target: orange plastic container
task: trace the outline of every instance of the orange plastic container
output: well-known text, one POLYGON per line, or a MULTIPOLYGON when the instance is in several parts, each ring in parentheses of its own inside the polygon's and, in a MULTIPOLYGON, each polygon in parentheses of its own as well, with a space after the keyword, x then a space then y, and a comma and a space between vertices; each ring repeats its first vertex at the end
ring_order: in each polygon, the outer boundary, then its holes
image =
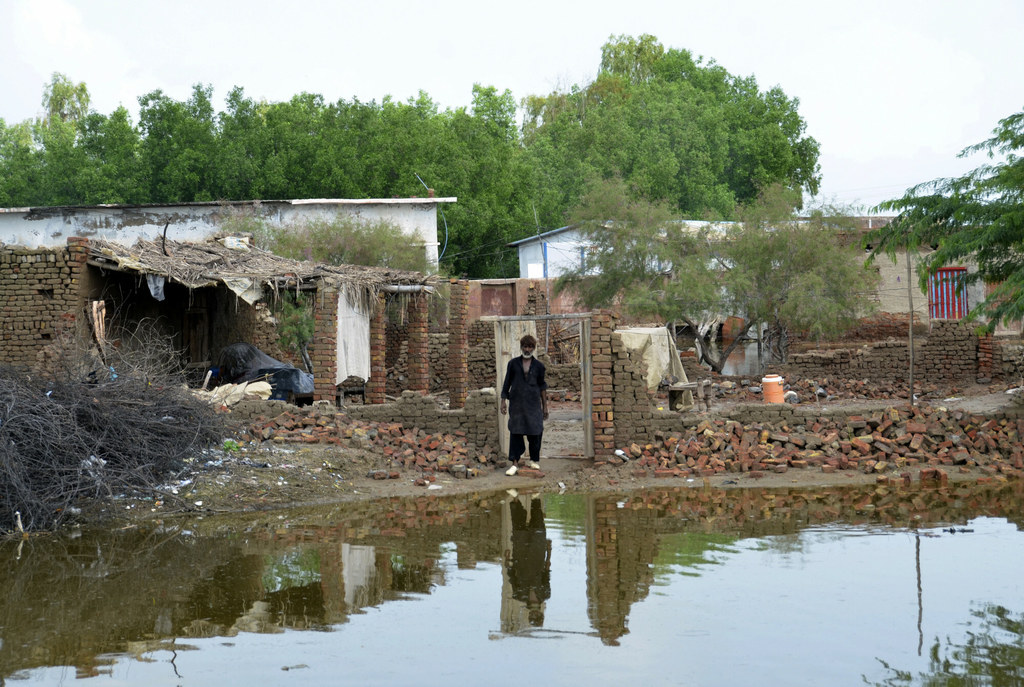
POLYGON ((784 403, 784 398, 783 379, 781 376, 772 374, 761 378, 764 402, 768 403, 784 403))

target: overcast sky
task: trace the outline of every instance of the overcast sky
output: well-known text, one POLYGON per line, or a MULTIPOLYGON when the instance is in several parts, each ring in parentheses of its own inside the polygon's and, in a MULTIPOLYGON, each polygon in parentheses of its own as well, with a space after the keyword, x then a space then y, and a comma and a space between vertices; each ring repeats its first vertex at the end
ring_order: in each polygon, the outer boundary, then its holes
POLYGON ((762 90, 777 85, 800 100, 799 110, 821 147, 822 198, 867 206, 901 194, 910 184, 958 174, 986 161, 982 156, 960 161, 955 155, 964 147, 987 138, 999 119, 1024 109, 1024 3, 1020 0, 911 0, 807 1, 622 0, 489 2, 485 0, 367 1, 163 0, 0 0, 0 117, 10 123, 39 115, 42 89, 54 70, 88 85, 94 109, 107 115, 121 103, 137 116, 137 97, 158 88, 177 100, 187 98, 194 83, 212 84, 217 108, 232 85, 242 86, 250 96, 279 102, 304 91, 322 94, 329 101, 355 98, 380 101, 386 94, 402 101, 424 89, 442 108, 468 106, 474 82, 511 90, 517 99, 594 79, 602 45, 612 35, 653 33, 666 48, 682 48, 715 60, 733 74, 755 76, 762 90))

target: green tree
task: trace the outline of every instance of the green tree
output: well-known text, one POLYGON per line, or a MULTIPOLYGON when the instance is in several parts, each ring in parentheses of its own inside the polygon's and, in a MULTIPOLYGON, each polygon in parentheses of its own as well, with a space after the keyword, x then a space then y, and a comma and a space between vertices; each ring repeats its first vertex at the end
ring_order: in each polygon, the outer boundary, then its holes
POLYGON ((621 76, 633 83, 646 82, 655 75, 655 66, 664 55, 664 47, 651 34, 643 34, 638 38, 622 35, 612 37, 602 46, 600 71, 621 76))
MULTIPOLYGON (((722 301, 718 275, 709 248, 713 237, 709 228, 692 229, 686 224, 673 220, 674 210, 665 202, 653 202, 630 191, 623 179, 594 181, 571 216, 589 247, 585 263, 558 280, 557 289, 574 291, 588 307, 607 307, 617 304, 625 311, 636 316, 659 318, 666 322, 680 321, 696 332, 702 322, 717 314, 722 301)), ((703 345, 702 358, 710 360, 711 352, 703 345)))
POLYGON ((90 97, 85 83, 74 83, 63 74, 54 73, 49 83, 45 86, 42 101, 45 114, 32 124, 33 140, 38 152, 36 159, 39 167, 34 190, 40 200, 48 204, 61 205, 82 202, 82 177, 88 173, 89 162, 80 145, 81 134, 80 123, 87 117, 90 97))
POLYGON ((92 112, 79 123, 80 134, 78 144, 85 157, 85 163, 79 175, 78 192, 78 202, 89 204, 112 203, 145 203, 144 168, 140 153, 141 137, 131 121, 130 115, 125 107, 118 107, 110 116, 92 112))
POLYGON ((80 121, 89 113, 90 96, 85 82, 74 83, 65 74, 54 72, 49 83, 45 86, 42 98, 42 104, 45 113, 44 122, 49 124, 55 122, 74 123, 80 121))
POLYGON ((39 186, 38 182, 39 170, 38 153, 33 143, 32 127, 27 121, 9 126, 0 118, 0 207, 28 206, 40 203, 40 196, 37 195, 39 186))
POLYGON ((143 136, 141 156, 148 186, 146 194, 151 202, 175 203, 215 200, 220 195, 214 183, 217 137, 215 116, 211 101, 212 87, 196 84, 188 101, 177 101, 157 90, 140 97, 140 126, 143 136))
POLYGON ((583 193, 582 181, 595 175, 605 178, 617 175, 649 198, 667 201, 688 217, 729 217, 737 207, 754 201, 760 189, 774 183, 815 193, 820 179, 817 142, 806 134, 806 124, 798 112, 799 100, 787 97, 778 86, 762 93, 753 77, 735 77, 713 61, 706 62, 684 50, 665 49, 651 36, 612 38, 602 49, 601 71, 592 83, 525 99, 524 142, 536 171, 550 187, 544 210, 572 207, 583 193))
MULTIPOLYGON (((737 210, 742 222, 699 226, 672 220, 673 210, 663 203, 653 203, 631 193, 620 179, 598 182, 572 214, 595 249, 591 260, 560 282, 560 289, 572 285, 590 307, 607 306, 617 298, 628 313, 684 323, 694 332, 701 331, 703 323, 726 314, 740 318, 743 333, 759 322, 767 325, 773 360, 786 361, 790 333, 796 331, 818 338, 836 335, 869 309, 876 275, 862 264, 858 247, 843 244, 841 239, 851 222, 836 212, 817 211, 808 218, 794 217, 795 192, 776 186, 766 191, 757 202, 737 210)), ((703 361, 719 372, 739 338, 716 355, 700 335, 695 339, 703 361)))
POLYGON ((476 84, 473 88, 472 111, 461 109, 443 114, 437 141, 439 154, 425 172, 417 172, 446 195, 458 196, 459 203, 445 208, 441 230, 447 223, 448 243, 442 262, 451 274, 470 274, 475 277, 505 277, 518 275, 517 251, 508 248, 505 244, 536 230, 533 206, 535 182, 521 148, 519 131, 515 123, 515 101, 510 92, 476 84))
POLYGON ((719 260, 728 268, 723 271, 723 288, 731 308, 724 313, 742 315, 747 325, 765 324, 769 361, 786 363, 792 334, 798 332, 805 337, 819 340, 831 338, 849 329, 859 318, 873 309, 873 296, 878 283, 877 273, 865 265, 861 250, 848 239, 857 230, 856 222, 843 211, 832 207, 818 208, 803 217, 796 217, 794 211, 799 200, 794 191, 775 186, 765 190, 756 202, 737 211, 741 221, 730 226, 720 247, 719 260))
POLYGON ((882 254, 895 255, 896 250, 935 247, 935 251, 922 258, 923 269, 919 269, 922 289, 926 288, 928 277, 944 266, 972 262, 978 269, 969 271, 964 284, 983 282, 996 285, 989 296, 971 310, 970 317, 987 317, 986 329, 991 330, 999 322, 1009 323, 1024 318, 1024 156, 1024 115, 1024 110, 1001 120, 990 138, 963 151, 961 157, 983 150, 990 158, 1003 157, 1001 162, 982 166, 963 176, 926 182, 909 189, 903 197, 881 203, 878 210, 900 213, 888 225, 867 235, 865 240, 871 247, 871 260, 882 254))
POLYGON ((399 227, 389 222, 364 222, 355 218, 340 217, 329 220, 317 219, 281 226, 271 226, 264 222, 245 218, 236 218, 225 224, 228 229, 234 231, 248 231, 256 234, 258 246, 285 257, 301 260, 308 260, 335 265, 363 265, 424 272, 430 270, 423 245, 410 239, 399 227))

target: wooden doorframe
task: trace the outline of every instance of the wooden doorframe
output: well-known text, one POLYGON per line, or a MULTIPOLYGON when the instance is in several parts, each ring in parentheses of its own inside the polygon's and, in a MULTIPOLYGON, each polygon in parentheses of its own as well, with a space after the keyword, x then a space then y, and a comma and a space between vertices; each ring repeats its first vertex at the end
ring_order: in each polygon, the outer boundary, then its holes
POLYGON ((591 321, 592 313, 570 313, 572 314, 520 316, 482 316, 480 320, 494 323, 495 331, 495 380, 496 400, 494 409, 498 431, 501 456, 507 456, 510 436, 505 419, 500 413, 500 394, 508 361, 518 355, 518 340, 524 334, 529 333, 536 336, 536 322, 541 321, 564 320, 578 320, 580 324, 581 390, 582 423, 584 430, 584 457, 594 458, 594 434, 592 400, 592 387, 593 371, 591 353, 591 321), (513 335, 513 328, 509 324, 524 323, 515 331, 525 330, 513 335))

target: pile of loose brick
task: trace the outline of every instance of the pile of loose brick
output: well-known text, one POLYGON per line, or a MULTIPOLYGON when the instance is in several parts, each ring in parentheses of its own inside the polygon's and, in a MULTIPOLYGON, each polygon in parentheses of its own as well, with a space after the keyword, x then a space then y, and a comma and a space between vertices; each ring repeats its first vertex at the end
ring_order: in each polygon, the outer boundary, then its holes
POLYGON ((250 425, 246 439, 279 443, 322 444, 369 449, 380 453, 386 461, 387 468, 372 470, 369 475, 375 479, 395 479, 399 477, 398 468, 418 468, 428 483, 437 472, 445 472, 459 478, 477 477, 481 468, 491 462, 492 451, 486 447, 481 451, 475 450, 467 441, 465 432, 458 430, 451 433, 428 433, 416 428, 408 428, 398 423, 381 423, 357 420, 339 412, 314 410, 306 412, 285 412, 273 418, 258 417, 250 425))
MULTIPOLYGON (((946 481, 949 468, 969 473, 974 467, 989 475, 1020 475, 1024 467, 1024 448, 1021 444, 1024 420, 1013 417, 987 418, 956 410, 905 407, 891 408, 861 416, 837 417, 794 417, 785 422, 744 424, 732 419, 706 419, 682 432, 656 433, 654 442, 643 445, 634 443, 622 448, 639 475, 652 469, 657 477, 696 476, 735 473, 756 478, 771 472, 781 473, 791 469, 816 469, 826 472, 853 470, 879 475, 879 481, 894 480, 909 482, 912 467, 919 466, 920 480, 946 481)), ((624 462, 621 458, 611 458, 612 465, 624 462)))

